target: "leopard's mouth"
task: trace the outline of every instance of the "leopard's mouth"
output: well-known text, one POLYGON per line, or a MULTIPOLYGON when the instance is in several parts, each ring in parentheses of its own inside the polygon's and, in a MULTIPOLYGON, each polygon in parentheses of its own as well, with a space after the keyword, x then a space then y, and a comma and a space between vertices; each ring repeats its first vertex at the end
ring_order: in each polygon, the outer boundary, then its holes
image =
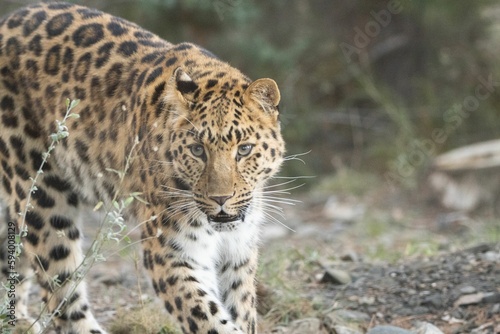
POLYGON ((230 223, 235 221, 242 220, 242 216, 240 215, 229 215, 223 212, 220 213, 216 215, 209 215, 208 217, 210 222, 217 223, 230 223))

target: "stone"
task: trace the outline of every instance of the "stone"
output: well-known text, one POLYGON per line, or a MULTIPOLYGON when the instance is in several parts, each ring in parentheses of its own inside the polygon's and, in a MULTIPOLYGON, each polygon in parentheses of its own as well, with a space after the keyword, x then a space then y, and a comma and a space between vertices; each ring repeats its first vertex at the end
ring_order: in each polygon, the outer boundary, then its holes
POLYGON ((358 262, 360 261, 360 257, 359 256, 356 252, 352 251, 347 251, 342 256, 341 254, 340 259, 345 262, 358 262))
POLYGON ((454 304, 454 307, 465 306, 473 304, 477 304, 481 302, 482 301, 484 297, 484 293, 475 293, 477 294, 472 294, 464 295, 457 299, 454 304))
POLYGON ((296 320, 290 323, 287 330, 286 334, 328 334, 322 327, 321 321, 317 318, 306 318, 302 319, 296 320))
POLYGON ((375 297, 371 296, 364 296, 359 299, 359 303, 363 305, 371 305, 375 304, 375 297))
POLYGON ((334 334, 363 334, 361 331, 347 327, 343 326, 335 326, 333 328, 334 330, 334 334))
POLYGON ((413 332, 408 330, 393 326, 387 325, 380 325, 382 326, 377 326, 369 330, 366 334, 416 334, 413 332))
MULTIPOLYGON (((271 330, 270 334, 289 334, 289 333, 288 329, 282 326, 278 327, 277 327, 271 330)), ((268 333, 267 331, 266 333, 268 333)))
POLYGON ((422 323, 418 326, 416 334, 444 334, 442 331, 435 326, 429 323, 423 322, 425 323, 422 323))
POLYGON ((358 311, 342 309, 338 309, 327 314, 326 317, 331 319, 335 322, 350 323, 354 322, 355 323, 359 323, 368 322, 372 319, 371 318, 368 314, 358 311))
POLYGON ((477 291, 475 287, 471 286, 465 286, 460 288, 460 293, 463 294, 472 294, 476 292, 477 291))
POLYGON ((491 304, 500 302, 500 293, 491 292, 489 293, 485 293, 483 298, 482 301, 484 303, 489 303, 491 304))
POLYGON ((371 318, 368 314, 362 312, 342 309, 339 309, 328 313, 325 315, 324 322, 325 327, 330 330, 331 333, 338 334, 352 334, 363 333, 361 330, 362 325, 368 324, 371 318))
POLYGON ((351 283, 352 279, 349 273, 345 271, 338 269, 330 268, 326 268, 323 276, 320 282, 323 283, 330 283, 334 284, 343 285, 351 283))
POLYGON ((489 312, 491 313, 489 314, 500 314, 500 304, 494 304, 491 308, 489 312))
POLYGON ((500 263, 500 252, 489 251, 481 255, 484 261, 496 263, 500 263))
POLYGON ((422 304, 429 305, 433 306, 431 307, 439 308, 444 307, 445 303, 442 296, 439 294, 432 294, 423 299, 422 304))

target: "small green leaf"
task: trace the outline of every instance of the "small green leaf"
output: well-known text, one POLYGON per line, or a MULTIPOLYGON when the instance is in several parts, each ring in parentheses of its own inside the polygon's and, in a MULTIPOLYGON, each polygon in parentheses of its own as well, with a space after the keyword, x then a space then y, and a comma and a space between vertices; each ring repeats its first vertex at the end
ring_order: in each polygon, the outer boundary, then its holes
POLYGON ((125 200, 123 203, 123 207, 127 207, 133 202, 134 198, 135 197, 131 196, 126 199, 125 200))
POLYGON ((139 196, 143 194, 139 192, 136 192, 131 194, 134 198, 136 200, 142 203, 147 205, 149 204, 146 200, 139 196))
POLYGON ((68 108, 72 109, 76 107, 80 102, 80 100, 78 99, 71 101, 70 107, 68 108))
POLYGON ((99 201, 93 209, 94 212, 99 210, 103 205, 104 203, 101 201, 99 201))

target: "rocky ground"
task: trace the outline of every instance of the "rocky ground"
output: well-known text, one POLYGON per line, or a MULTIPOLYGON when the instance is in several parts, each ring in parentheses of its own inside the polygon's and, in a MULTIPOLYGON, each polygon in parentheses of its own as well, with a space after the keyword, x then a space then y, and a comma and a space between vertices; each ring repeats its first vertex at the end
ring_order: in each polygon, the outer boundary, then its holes
MULTIPOLYGON (((406 206, 405 201, 389 200, 394 211, 388 216, 383 214, 382 219, 391 221, 390 227, 369 234, 365 231, 370 229, 369 222, 377 219, 365 219, 369 215, 377 216, 378 210, 368 208, 381 202, 365 202, 366 208, 360 208, 359 202, 346 199, 328 199, 318 200, 308 195, 303 205, 313 208, 314 216, 308 219, 315 222, 308 227, 298 226, 298 234, 305 234, 303 238, 297 235, 288 238, 288 243, 292 240, 292 248, 306 249, 298 259, 311 264, 296 271, 309 272, 309 276, 298 278, 303 298, 313 300, 317 310, 310 319, 300 319, 271 332, 295 334, 320 333, 345 334, 403 334, 407 333, 428 334, 500 334, 500 225, 494 216, 489 218, 451 212, 416 201, 414 205, 422 205, 426 208, 415 215, 406 206), (399 213, 407 211, 410 217, 404 218, 399 213), (358 217, 362 210, 365 218, 358 217)), ((284 270, 285 277, 297 277, 301 274, 294 275, 284 270)), ((286 268, 292 267, 298 261, 292 261, 286 268)), ((383 212, 392 210, 383 206, 383 212)))
POLYGON ((387 333, 408 333, 402 329, 420 329, 419 333, 453 333, 474 334, 498 333, 500 329, 500 245, 484 244, 472 248, 449 254, 444 254, 422 260, 403 261, 393 264, 374 264, 362 262, 353 262, 348 258, 342 263, 324 265, 324 272, 317 284, 310 289, 311 298, 315 295, 321 295, 324 300, 335 300, 334 309, 324 312, 318 323, 322 325, 307 332, 303 329, 276 331, 278 333, 366 333, 386 333, 376 331, 379 325, 391 324, 398 327, 387 333))
MULTIPOLYGON (((379 206, 380 202, 350 197, 336 198, 322 195, 316 196, 302 196, 303 203, 286 211, 286 224, 290 229, 272 223, 265 228, 259 284, 261 333, 292 334, 500 334, 500 228, 496 219, 479 219, 448 213, 432 208, 421 211, 409 210, 406 202, 391 198, 391 207, 379 206)), ((119 250, 120 246, 109 250, 106 262, 98 263, 88 275, 93 307, 98 318, 111 333, 158 333, 158 327, 149 328, 150 323, 164 321, 162 307, 152 298, 154 294, 141 267, 140 251, 133 247, 119 250), (144 313, 134 314, 137 309, 147 309, 144 313), (130 322, 139 324, 133 329, 130 322)), ((92 235, 91 226, 87 226, 87 245, 92 235)), ((34 290, 32 298, 38 298, 34 290)), ((378 198, 372 193, 369 198, 378 198)))

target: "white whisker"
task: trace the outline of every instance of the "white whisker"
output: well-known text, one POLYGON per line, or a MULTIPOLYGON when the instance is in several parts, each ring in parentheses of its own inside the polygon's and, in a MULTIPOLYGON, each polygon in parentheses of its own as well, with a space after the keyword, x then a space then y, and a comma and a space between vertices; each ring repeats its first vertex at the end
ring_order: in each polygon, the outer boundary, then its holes
POLYGON ((276 184, 264 186, 263 189, 266 189, 273 188, 285 185, 292 183, 296 181, 296 179, 291 179, 291 180, 276 184))
POLYGON ((265 190, 260 192, 263 193, 268 194, 279 193, 288 195, 290 194, 289 191, 297 189, 303 186, 305 184, 299 184, 299 185, 292 187, 284 189, 272 190, 265 190))
MULTIPOLYGON (((280 197, 267 195, 268 194, 255 194, 254 197, 266 200, 278 200, 287 202, 292 203, 302 203, 300 202, 302 201, 293 199, 280 197)), ((289 193, 284 193, 287 194, 289 193)))
POLYGON ((298 157, 300 157, 308 154, 312 151, 308 151, 306 152, 297 154, 288 156, 283 159, 284 161, 288 161, 295 160, 302 162, 304 165, 305 163, 305 161, 298 157))
POLYGON ((275 203, 287 205, 293 206, 297 203, 286 201, 288 200, 279 200, 263 199, 262 202, 263 204, 267 204, 272 205, 269 203, 275 203))
MULTIPOLYGON (((173 113, 176 115, 183 118, 189 123, 196 129, 196 131, 200 132, 200 130, 194 125, 195 124, 190 121, 192 120, 189 120, 186 116, 182 115, 179 113, 173 113)), ((186 130, 189 131, 191 130, 186 130)))
POLYGON ((272 222, 278 224, 295 233, 296 231, 291 228, 277 219, 277 218, 271 215, 271 214, 264 210, 263 213, 267 218, 268 219, 272 222))
POLYGON ((281 210, 270 207, 266 207, 268 208, 264 208, 266 212, 276 214, 283 219, 287 219, 286 218, 284 214, 285 213, 281 211, 281 210))
POLYGON ((285 176, 273 176, 272 179, 289 179, 294 180, 305 179, 309 179, 316 178, 316 176, 295 176, 291 177, 285 176))

